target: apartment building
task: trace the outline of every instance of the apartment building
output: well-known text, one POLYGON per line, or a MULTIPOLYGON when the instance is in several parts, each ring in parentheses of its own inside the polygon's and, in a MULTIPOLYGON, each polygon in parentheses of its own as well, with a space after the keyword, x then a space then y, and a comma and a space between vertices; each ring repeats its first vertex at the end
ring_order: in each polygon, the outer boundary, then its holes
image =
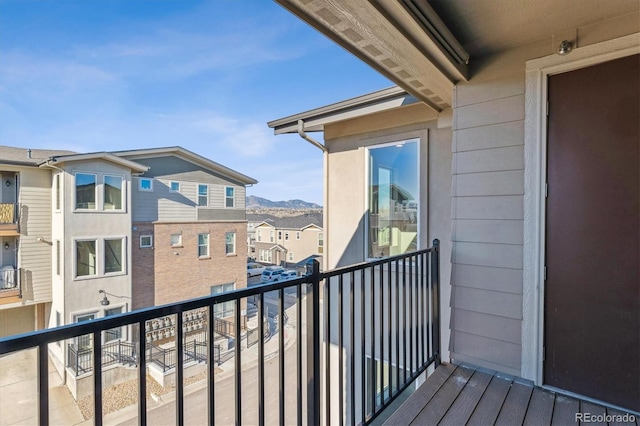
MULTIPOLYGON (((180 147, 80 154, 67 151, 34 150, 0 146, 0 156, 0 336, 20 333, 108 316, 138 308, 177 301, 246 286, 244 254, 246 250, 245 186, 257 181, 180 147)), ((67 355, 63 344, 51 346, 52 358, 60 370, 65 364, 67 355)), ((105 340, 127 339, 128 329, 105 333, 105 340)), ((76 345, 91 343, 79 339, 76 345)))
POLYGON ((308 213, 299 216, 283 217, 278 217, 270 215, 247 215, 249 223, 254 225, 255 240, 254 244, 255 248, 254 255, 258 261, 268 263, 279 264, 293 264, 298 263, 314 255, 322 256, 324 252, 323 213, 308 213))

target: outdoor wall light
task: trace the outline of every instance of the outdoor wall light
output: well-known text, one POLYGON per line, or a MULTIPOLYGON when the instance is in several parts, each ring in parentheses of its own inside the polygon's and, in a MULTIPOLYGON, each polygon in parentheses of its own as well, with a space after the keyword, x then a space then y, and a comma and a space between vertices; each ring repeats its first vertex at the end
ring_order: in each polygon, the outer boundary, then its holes
POLYGON ((5 242, 4 247, 7 251, 10 247, 10 244, 7 242, 5 242))
POLYGON ((6 180, 5 183, 6 186, 9 187, 11 186, 11 182, 10 180, 6 180))
POLYGON ((110 301, 108 300, 106 291, 105 291, 101 289, 100 288, 99 293, 104 293, 104 296, 100 302, 100 303, 102 306, 106 306, 110 304, 110 301))
POLYGON ((571 42, 567 40, 563 40, 560 44, 557 53, 562 56, 567 54, 572 50, 573 46, 571 42))

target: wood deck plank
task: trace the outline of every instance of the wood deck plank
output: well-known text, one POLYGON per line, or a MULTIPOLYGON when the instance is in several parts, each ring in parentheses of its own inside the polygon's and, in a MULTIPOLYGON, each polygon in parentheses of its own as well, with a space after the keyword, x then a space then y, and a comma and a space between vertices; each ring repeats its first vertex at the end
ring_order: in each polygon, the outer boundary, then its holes
POLYGON ((551 422, 555 397, 553 393, 538 388, 534 388, 524 421, 524 426, 549 425, 551 422))
POLYGON ((439 423, 448 410, 452 405, 475 371, 464 367, 459 367, 447 380, 446 382, 426 405, 412 423, 416 425, 435 425, 439 423))
POLYGON ((579 400, 562 395, 556 394, 552 418, 551 425, 562 425, 575 424, 576 415, 579 411, 579 400))
MULTIPOLYGON (((579 413, 585 414, 589 414, 595 416, 602 416, 606 415, 606 408, 603 406, 594 404, 587 401, 582 401, 581 399, 579 413)), ((606 426, 608 422, 604 421, 602 422, 589 422, 589 425, 606 426)))
POLYGON ((384 425, 392 425, 409 424, 415 419, 424 407, 433 397, 440 388, 457 368, 455 365, 443 363, 428 377, 424 384, 417 389, 399 408, 395 413, 384 422, 384 425))
POLYGON ((476 406, 490 383, 492 376, 488 374, 479 371, 475 371, 467 384, 449 409, 438 426, 457 426, 465 424, 471 416, 476 406))
POLYGON ((496 425, 501 426, 507 426, 519 424, 522 424, 524 420, 531 395, 533 390, 532 386, 516 382, 514 382, 511 387, 508 393, 497 420, 496 421, 496 425))
POLYGON ((481 398, 469 420, 468 425, 477 425, 484 426, 494 424, 497 418, 511 385, 511 381, 506 379, 500 378, 494 376, 488 386, 485 392, 481 398))

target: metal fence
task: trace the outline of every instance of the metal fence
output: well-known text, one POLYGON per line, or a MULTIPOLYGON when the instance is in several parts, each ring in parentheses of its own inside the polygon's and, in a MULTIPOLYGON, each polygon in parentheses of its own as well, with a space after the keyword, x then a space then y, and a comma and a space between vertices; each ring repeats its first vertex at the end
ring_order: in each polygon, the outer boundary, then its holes
MULTIPOLYGON (((22 335, 0 339, 0 355, 31 348, 38 348, 39 424, 49 424, 48 347, 50 343, 89 334, 94 342, 91 349, 94 380, 94 424, 101 425, 103 420, 102 381, 102 357, 104 346, 100 338, 104 331, 126 326, 143 331, 147 321, 171 315, 176 315, 175 349, 171 353, 154 349, 142 351, 138 357, 138 423, 147 425, 146 368, 149 362, 156 362, 161 355, 164 366, 175 366, 175 424, 184 424, 184 365, 192 359, 215 359, 220 350, 211 338, 205 343, 185 341, 183 312, 204 308, 212 320, 207 322, 207 336, 214 336, 223 320, 214 318, 214 306, 231 301, 235 302, 233 325, 241 324, 241 301, 254 297, 258 318, 264 318, 268 303, 274 316, 285 318, 285 300, 296 302, 288 308, 291 321, 267 343, 277 348, 277 390, 266 386, 265 336, 269 327, 264 321, 258 321, 257 342, 257 416, 250 423, 265 424, 265 392, 277 399, 277 410, 281 424, 313 425, 324 424, 369 424, 431 365, 437 366, 440 361, 439 336, 439 245, 436 239, 432 248, 320 273, 318 261, 312 261, 305 276, 289 281, 264 284, 178 303, 155 307, 22 335), (290 361, 285 365, 285 334, 290 326, 294 331, 296 344, 290 361), (285 391, 294 396, 286 404, 295 404, 294 414, 285 419, 285 391), (296 379, 285 385, 285 375, 296 379)), ((234 403, 232 407, 236 424, 241 424, 243 416, 243 368, 242 327, 225 327, 225 331, 233 336, 233 362, 234 403)), ((216 388, 214 363, 208 363, 207 388, 208 423, 215 424, 216 388)), ((84 353, 70 347, 68 355, 76 357, 70 363, 77 369, 85 369, 84 353)))

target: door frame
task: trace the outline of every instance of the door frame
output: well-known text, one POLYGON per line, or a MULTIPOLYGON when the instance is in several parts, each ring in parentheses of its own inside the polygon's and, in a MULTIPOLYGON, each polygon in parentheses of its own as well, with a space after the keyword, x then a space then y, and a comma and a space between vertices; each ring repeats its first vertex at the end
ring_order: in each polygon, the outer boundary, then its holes
POLYGON ((604 62, 640 53, 640 32, 630 35, 575 49, 565 56, 555 54, 526 62, 525 87, 524 202, 523 284, 521 373, 522 377, 533 381, 538 386, 543 386, 544 304, 544 287, 546 211, 547 127, 547 86, 548 76, 594 65, 604 62))

